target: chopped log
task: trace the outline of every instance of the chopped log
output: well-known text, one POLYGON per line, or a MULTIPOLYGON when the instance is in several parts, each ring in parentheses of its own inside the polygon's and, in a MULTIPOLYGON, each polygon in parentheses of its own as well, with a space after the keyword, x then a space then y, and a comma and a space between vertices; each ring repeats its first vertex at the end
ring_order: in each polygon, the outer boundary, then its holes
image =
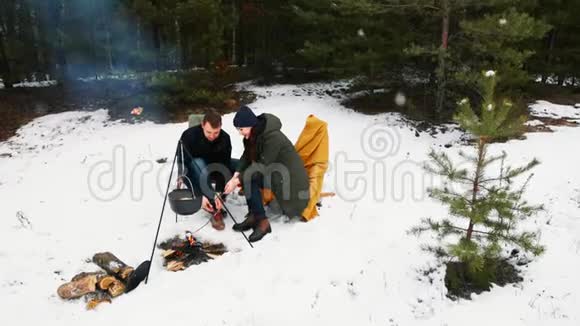
POLYGON ((166 269, 173 272, 183 270, 185 269, 184 263, 180 261, 169 261, 168 263, 167 261, 166 269))
POLYGON ((96 308, 99 305, 104 302, 110 303, 112 302, 111 297, 107 292, 103 292, 100 291, 96 292, 90 293, 85 296, 85 301, 87 302, 86 309, 88 310, 92 310, 96 308))
POLYGON ((98 288, 105 291, 109 289, 117 279, 113 276, 111 275, 108 275, 104 276, 99 279, 97 284, 98 288))
POLYGON ((134 272, 134 268, 129 266, 126 268, 122 269, 120 273, 119 274, 120 279, 126 282, 131 274, 134 272))
POLYGON ((89 274, 82 277, 78 276, 80 275, 75 276, 75 280, 62 285, 57 289, 57 293, 61 298, 66 299, 75 299, 92 292, 96 292, 97 275, 88 273, 84 273, 89 274))
POLYGON ((105 276, 105 273, 101 271, 96 271, 98 272, 82 272, 74 276, 71 280, 72 281, 76 281, 84 278, 88 276, 93 275, 97 276, 97 279, 103 276, 105 276))
POLYGON ((130 266, 127 265, 111 253, 109 252, 105 252, 103 253, 98 253, 93 256, 93 262, 106 271, 110 275, 112 275, 125 282, 134 269, 130 266))
POLYGON ((162 254, 164 258, 170 257, 172 255, 176 253, 176 251, 172 249, 167 249, 169 250, 165 250, 162 254))
POLYGON ((95 300, 91 300, 87 303, 86 308, 88 310, 92 310, 96 309, 97 306, 104 302, 109 303, 113 302, 110 300, 112 299, 93 299, 95 300))
POLYGON ((124 283, 117 279, 114 279, 112 284, 109 286, 108 291, 108 292, 113 298, 118 296, 124 293, 126 289, 126 287, 124 283))

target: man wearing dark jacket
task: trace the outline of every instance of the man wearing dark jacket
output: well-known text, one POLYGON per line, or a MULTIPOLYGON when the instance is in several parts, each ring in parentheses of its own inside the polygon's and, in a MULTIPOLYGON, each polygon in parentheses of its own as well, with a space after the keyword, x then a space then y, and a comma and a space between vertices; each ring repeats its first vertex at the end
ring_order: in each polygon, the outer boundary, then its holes
POLYGON ((188 178, 180 178, 179 185, 185 184, 189 189, 193 189, 194 194, 203 196, 202 203, 202 208, 212 214, 211 222, 213 227, 218 230, 223 230, 225 226, 223 219, 223 212, 220 200, 214 201, 216 192, 224 192, 225 183, 236 169, 237 160, 231 158, 232 147, 229 135, 222 128, 221 116, 216 112, 212 110, 205 114, 201 125, 191 127, 184 131, 181 137, 181 143, 178 154, 178 167, 180 176, 184 175, 188 178), (215 191, 212 187, 211 183, 215 183, 215 191))

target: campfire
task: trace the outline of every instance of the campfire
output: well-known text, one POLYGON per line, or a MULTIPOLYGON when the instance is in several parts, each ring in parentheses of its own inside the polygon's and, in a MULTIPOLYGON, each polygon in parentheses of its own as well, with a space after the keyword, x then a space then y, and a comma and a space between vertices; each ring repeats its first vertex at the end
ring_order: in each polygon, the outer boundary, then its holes
POLYGON ((191 233, 187 232, 184 240, 177 236, 162 243, 158 247, 163 249, 164 265, 168 271, 178 271, 183 270, 192 265, 197 265, 212 259, 223 254, 227 251, 223 244, 214 244, 207 242, 199 242, 191 233))

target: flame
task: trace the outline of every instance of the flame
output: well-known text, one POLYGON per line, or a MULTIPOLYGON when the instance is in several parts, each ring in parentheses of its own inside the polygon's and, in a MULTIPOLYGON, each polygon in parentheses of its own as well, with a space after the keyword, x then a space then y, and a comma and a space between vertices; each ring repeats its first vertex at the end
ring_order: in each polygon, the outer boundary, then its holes
POLYGON ((187 232, 186 235, 186 239, 188 242, 190 246, 194 246, 196 242, 196 240, 191 233, 187 232))

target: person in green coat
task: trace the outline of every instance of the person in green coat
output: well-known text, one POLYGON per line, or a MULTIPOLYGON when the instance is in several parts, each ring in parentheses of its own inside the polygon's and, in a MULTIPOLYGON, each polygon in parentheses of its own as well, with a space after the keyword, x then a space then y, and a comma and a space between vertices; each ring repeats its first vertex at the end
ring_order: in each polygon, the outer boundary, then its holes
POLYGON ((234 125, 243 137, 244 149, 237 171, 226 185, 224 193, 229 193, 242 184, 249 211, 244 221, 233 226, 234 230, 239 231, 254 230, 248 239, 253 242, 262 239, 266 234, 271 232, 271 226, 266 216, 262 200, 261 189, 270 189, 274 194, 284 214, 290 217, 299 217, 309 202, 309 181, 304 163, 296 151, 294 146, 290 141, 281 131, 282 124, 279 118, 274 115, 266 113, 256 116, 248 106, 242 106, 234 117, 234 125))

